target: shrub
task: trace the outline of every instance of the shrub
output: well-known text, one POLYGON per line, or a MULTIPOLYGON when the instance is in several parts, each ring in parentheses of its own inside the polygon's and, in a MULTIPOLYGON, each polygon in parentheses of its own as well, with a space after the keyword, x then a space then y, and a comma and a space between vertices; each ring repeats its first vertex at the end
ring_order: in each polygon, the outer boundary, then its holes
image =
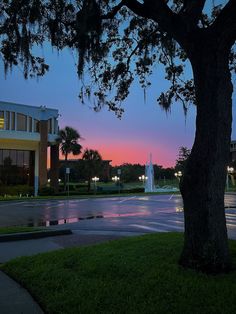
POLYGON ((17 196, 21 195, 24 196, 28 195, 30 196, 34 194, 34 188, 27 185, 7 185, 9 186, 4 185, 0 185, 0 195, 5 196, 3 195, 17 196))
POLYGON ((55 193, 53 188, 51 187, 44 186, 45 187, 41 187, 39 190, 39 196, 43 196, 54 195, 55 193))

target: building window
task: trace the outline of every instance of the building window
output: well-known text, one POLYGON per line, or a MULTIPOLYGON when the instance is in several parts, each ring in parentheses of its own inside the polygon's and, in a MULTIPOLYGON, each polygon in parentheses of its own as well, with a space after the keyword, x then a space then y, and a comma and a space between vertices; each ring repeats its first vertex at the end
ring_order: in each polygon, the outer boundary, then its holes
POLYGON ((32 132, 33 126, 33 124, 32 117, 29 117, 29 132, 32 132))
POLYGON ((40 133, 39 132, 39 120, 34 119, 34 132, 40 133))
MULTIPOLYGON (((34 172, 35 154, 33 151, 0 149, 0 184, 7 185, 23 185, 34 186, 34 172)), ((0 192, 1 195, 1 189, 0 192)))
POLYGON ((58 125, 57 120, 58 119, 54 118, 54 134, 58 134, 58 125))
POLYGON ((15 112, 11 112, 11 130, 15 130, 15 112))
POLYGON ((17 131, 27 131, 27 116, 23 114, 17 113, 17 131))
POLYGON ((8 111, 6 111, 6 130, 10 130, 10 112, 8 111))
POLYGON ((0 129, 3 130, 4 128, 4 111, 0 111, 0 129))
POLYGON ((48 119, 48 133, 51 134, 52 134, 52 119, 48 119))

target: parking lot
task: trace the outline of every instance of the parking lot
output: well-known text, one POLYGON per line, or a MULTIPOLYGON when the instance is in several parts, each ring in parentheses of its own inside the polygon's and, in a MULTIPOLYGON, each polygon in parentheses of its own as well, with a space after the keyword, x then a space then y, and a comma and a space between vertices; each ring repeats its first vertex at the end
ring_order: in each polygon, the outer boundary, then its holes
MULTIPOLYGON (((176 231, 182 231, 184 225, 182 207, 182 198, 178 195, 139 195, 128 197, 94 198, 86 198, 66 200, 39 200, 0 202, 0 213, 1 217, 0 226, 26 225, 29 226, 42 226, 62 228, 70 228, 76 232, 89 233, 108 233, 117 232, 138 233, 176 231)), ((236 237, 236 194, 227 194, 225 200, 227 223, 229 234, 236 237)))

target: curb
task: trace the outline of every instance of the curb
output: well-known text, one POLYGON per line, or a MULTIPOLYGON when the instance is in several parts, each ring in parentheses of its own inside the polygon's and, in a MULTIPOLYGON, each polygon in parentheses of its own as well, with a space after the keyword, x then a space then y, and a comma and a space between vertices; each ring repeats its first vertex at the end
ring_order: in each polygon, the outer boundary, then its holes
POLYGON ((72 234, 72 231, 69 229, 64 229, 62 230, 56 230, 44 231, 28 232, 22 233, 6 234, 0 235, 0 242, 18 241, 22 240, 26 240, 42 238, 54 236, 67 235, 72 234))

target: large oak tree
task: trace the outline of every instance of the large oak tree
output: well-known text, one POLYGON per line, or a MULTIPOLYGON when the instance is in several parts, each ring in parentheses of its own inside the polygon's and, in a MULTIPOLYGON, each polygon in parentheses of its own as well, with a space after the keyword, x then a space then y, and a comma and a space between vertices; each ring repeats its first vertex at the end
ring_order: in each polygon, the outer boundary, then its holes
POLYGON ((22 64, 25 77, 44 75, 48 67, 43 58, 33 55, 33 47, 48 42, 59 50, 68 47, 78 52, 78 74, 84 83, 79 95, 82 101, 87 97, 94 101, 96 111, 105 105, 119 116, 124 112, 121 103, 128 95, 131 84, 137 78, 145 92, 150 84, 149 77, 157 64, 165 65, 166 78, 170 83, 169 90, 159 95, 157 100, 162 107, 168 111, 172 102, 181 101, 185 114, 189 103, 195 103, 197 110, 195 141, 185 171, 181 186, 181 191, 184 203, 185 227, 184 247, 180 259, 180 265, 215 273, 229 270, 231 266, 230 256, 228 248, 224 204, 224 192, 226 177, 226 167, 228 163, 232 120, 232 96, 233 88, 231 78, 231 71, 235 71, 235 62, 234 47, 236 36, 236 0, 219 1, 217 6, 214 1, 198 0, 70 0, 0 0, 0 52, 6 72, 13 66, 22 64), (192 66, 193 78, 185 81, 183 77, 185 61, 192 66), (90 76, 82 76, 85 70, 90 76))

